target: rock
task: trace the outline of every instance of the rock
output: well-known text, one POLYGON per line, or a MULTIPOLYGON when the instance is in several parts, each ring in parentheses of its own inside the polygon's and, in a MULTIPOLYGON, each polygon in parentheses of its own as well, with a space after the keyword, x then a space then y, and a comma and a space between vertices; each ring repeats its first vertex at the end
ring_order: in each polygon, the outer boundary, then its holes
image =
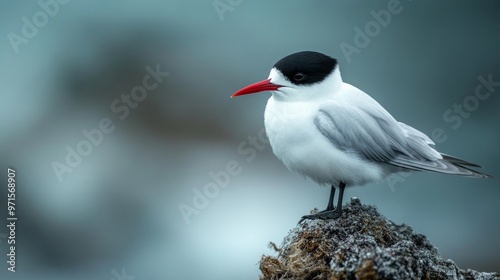
POLYGON ((477 272, 469 269, 465 270, 458 268, 453 261, 443 259, 439 254, 437 249, 429 242, 425 236, 414 232, 412 228, 404 224, 397 225, 382 216, 374 206, 362 205, 359 199, 353 198, 350 203, 345 206, 343 215, 338 220, 307 220, 290 231, 279 248, 271 243, 278 253, 278 257, 264 256, 260 260, 261 280, 296 279, 320 280, 349 279, 500 279, 500 274, 496 273, 477 272))

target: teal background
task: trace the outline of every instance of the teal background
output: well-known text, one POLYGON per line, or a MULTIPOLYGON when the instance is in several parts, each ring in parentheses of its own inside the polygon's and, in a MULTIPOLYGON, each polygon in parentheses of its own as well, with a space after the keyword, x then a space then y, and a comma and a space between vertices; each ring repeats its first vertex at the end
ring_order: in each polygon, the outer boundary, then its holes
MULTIPOLYGON (((325 208, 329 190, 288 171, 273 155, 269 146, 259 140, 268 93, 231 99, 230 95, 242 86, 267 78, 272 65, 281 58, 296 51, 313 50, 338 58, 343 79, 365 91, 381 103, 395 118, 429 134, 440 128, 447 138, 436 145, 439 150, 483 165, 487 173, 500 177, 500 107, 499 86, 484 100, 464 117, 453 112, 455 104, 462 104, 473 96, 481 75, 500 82, 500 1, 400 1, 401 10, 358 52, 346 58, 340 47, 342 42, 353 45, 357 27, 362 29, 374 19, 371 13, 386 9, 389 1, 231 1, 234 5, 220 17, 211 1, 68 1, 15 53, 8 37, 10 32, 21 34, 23 16, 30 20, 41 8, 37 1, 3 1, 0 5, 0 75, 2 83, 0 113, 0 183, 0 221, 6 221, 7 166, 17 170, 17 273, 7 272, 5 226, 0 227, 0 274, 2 279, 116 279, 123 269, 137 280, 166 279, 258 279, 258 262, 262 254, 274 254, 266 245, 271 241, 279 244, 300 217, 315 207, 325 208), (81 131, 95 129, 103 118, 109 118, 115 127, 72 172, 64 174, 60 183, 52 167, 53 161, 64 162, 66 145, 74 148, 84 137, 81 131), (109 108, 113 101, 143 82, 147 66, 157 66, 170 75, 122 120, 109 108), (188 225, 178 209, 183 204, 192 206, 195 193, 214 181, 209 173, 226 169, 228 162, 237 165, 239 171, 198 213, 190 216, 188 225), (252 137, 257 137, 255 147, 251 146, 252 137)), ((430 239, 444 257, 454 260, 459 267, 485 271, 500 271, 500 186, 498 179, 482 180, 435 174, 413 174, 392 184, 385 182, 346 189, 345 201, 356 195, 363 203, 376 205, 382 214, 397 223, 406 223, 430 239)))

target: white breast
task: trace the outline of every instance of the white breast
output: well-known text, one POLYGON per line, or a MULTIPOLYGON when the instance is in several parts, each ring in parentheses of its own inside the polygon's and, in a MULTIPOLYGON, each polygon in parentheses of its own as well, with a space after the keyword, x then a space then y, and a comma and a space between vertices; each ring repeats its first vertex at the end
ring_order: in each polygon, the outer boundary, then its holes
POLYGON ((272 97, 268 101, 265 112, 265 126, 274 154, 292 171, 308 177, 321 184, 338 186, 341 181, 348 186, 365 184, 383 179, 384 173, 381 165, 363 160, 354 154, 339 150, 315 127, 314 120, 319 102, 293 102, 279 101, 272 97))

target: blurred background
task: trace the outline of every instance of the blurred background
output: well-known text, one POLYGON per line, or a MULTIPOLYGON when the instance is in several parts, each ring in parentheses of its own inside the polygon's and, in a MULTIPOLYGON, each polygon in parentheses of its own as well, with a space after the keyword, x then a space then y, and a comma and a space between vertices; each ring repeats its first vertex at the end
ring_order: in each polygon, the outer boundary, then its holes
MULTIPOLYGON (((229 100, 231 93, 248 84, 266 78, 274 62, 295 51, 314 50, 338 58, 344 80, 364 90, 381 103, 396 118, 430 135, 437 129, 441 132, 439 150, 483 165, 487 173, 500 177, 500 139, 499 86, 482 86, 483 101, 473 96, 482 78, 500 82, 499 1, 363 1, 217 1, 39 1, 3 1, 0 5, 1 54, 0 151, 1 164, 0 217, 4 226, 7 215, 7 166, 17 170, 17 208, 16 273, 7 272, 7 228, 0 226, 0 279, 218 279, 258 279, 261 254, 275 254, 267 247, 270 240, 278 244, 301 217, 315 207, 324 208, 330 190, 290 172, 273 155, 269 145, 262 141, 263 113, 269 93, 229 100), (399 7, 382 26, 373 16, 390 5, 399 7), (97 132, 103 119, 109 119, 114 130, 99 137, 97 132), (369 25, 368 43, 357 37, 356 26, 362 30, 369 25), (139 89, 148 75, 155 88, 144 92, 139 89), (84 131, 92 131, 99 144, 90 146, 84 131), (67 155, 78 149, 86 155, 80 157, 67 155), (140 101, 125 98, 136 93, 140 101)), ((345 198, 358 196, 363 203, 376 205, 382 214, 397 223, 406 223, 425 235, 438 247, 442 255, 455 261, 460 267, 484 271, 500 271, 500 185, 498 179, 480 180, 434 174, 414 174, 406 178, 347 189, 345 198)))

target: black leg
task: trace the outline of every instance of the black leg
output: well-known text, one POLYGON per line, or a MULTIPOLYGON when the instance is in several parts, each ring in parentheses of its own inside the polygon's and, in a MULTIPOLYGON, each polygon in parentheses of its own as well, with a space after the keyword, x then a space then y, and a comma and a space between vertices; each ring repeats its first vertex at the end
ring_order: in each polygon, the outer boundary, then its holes
POLYGON ((330 196, 328 204, 327 209, 317 213, 316 214, 308 215, 303 216, 299 222, 299 224, 305 220, 308 219, 321 219, 325 220, 330 219, 337 219, 341 216, 342 212, 342 204, 344 191, 345 187, 345 183, 341 182, 339 185, 339 195, 338 200, 337 207, 334 207, 333 202, 335 191, 333 184, 331 189, 330 196))
POLYGON ((342 212, 342 208, 343 196, 345 187, 345 183, 341 182, 339 186, 339 195, 338 200, 337 207, 338 208, 334 209, 339 211, 339 218, 342 212))
POLYGON ((335 193, 335 188, 332 184, 331 186, 331 190, 328 204, 326 210, 326 211, 330 210, 334 210, 335 206, 334 208, 333 202, 335 193))
POLYGON ((331 184, 331 189, 330 194, 329 201, 326 209, 318 212, 319 213, 321 213, 331 211, 335 209, 335 207, 333 203, 335 195, 336 190, 334 186, 332 185, 331 184))

